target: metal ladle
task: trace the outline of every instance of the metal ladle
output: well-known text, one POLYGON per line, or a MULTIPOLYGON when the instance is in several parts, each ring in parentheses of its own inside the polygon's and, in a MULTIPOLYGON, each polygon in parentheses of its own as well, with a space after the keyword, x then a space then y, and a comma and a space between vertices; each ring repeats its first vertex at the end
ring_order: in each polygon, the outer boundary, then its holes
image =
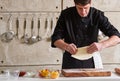
POLYGON ((32 44, 36 42, 37 42, 37 37, 33 35, 34 32, 33 31, 34 21, 32 17, 31 26, 31 36, 28 40, 28 43, 26 44, 32 44))
POLYGON ((45 24, 45 33, 43 37, 42 36, 43 41, 45 38, 45 41, 48 35, 49 30, 48 23, 49 25, 48 20, 46 17, 45 24))
POLYGON ((50 27, 49 34, 49 35, 46 40, 49 42, 51 41, 51 36, 53 32, 53 27, 54 29, 53 24, 53 19, 51 19, 50 27))
POLYGON ((42 37, 39 35, 40 31, 39 33, 40 29, 40 18, 38 18, 38 31, 37 40, 40 41, 42 40, 42 37))
POLYGON ((8 31, 2 34, 1 37, 1 41, 4 42, 8 43, 9 41, 10 43, 11 39, 12 41, 15 35, 14 31, 10 30, 12 29, 12 25, 11 16, 10 17, 8 20, 7 27, 8 27, 8 31))
POLYGON ((24 27, 23 25, 24 28, 23 35, 20 40, 22 44, 23 43, 28 43, 28 35, 26 33, 26 17, 24 20, 24 27))
POLYGON ((16 23, 16 37, 18 40, 18 34, 19 24, 19 20, 17 16, 16 23))

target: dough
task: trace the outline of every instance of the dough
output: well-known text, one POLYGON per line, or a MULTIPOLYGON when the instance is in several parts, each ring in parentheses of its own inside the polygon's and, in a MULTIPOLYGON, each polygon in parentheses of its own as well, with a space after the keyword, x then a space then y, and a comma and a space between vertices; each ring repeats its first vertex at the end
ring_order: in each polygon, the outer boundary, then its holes
POLYGON ((88 46, 86 46, 84 47, 78 48, 78 52, 74 55, 70 55, 73 57, 79 60, 86 60, 90 58, 95 54, 99 52, 95 52, 91 54, 87 53, 86 49, 87 49, 88 46))

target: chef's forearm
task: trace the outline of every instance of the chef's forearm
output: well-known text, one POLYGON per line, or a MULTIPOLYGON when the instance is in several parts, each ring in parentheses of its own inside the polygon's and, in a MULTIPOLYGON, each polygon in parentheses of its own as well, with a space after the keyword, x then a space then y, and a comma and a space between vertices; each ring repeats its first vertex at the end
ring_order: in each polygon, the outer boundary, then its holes
POLYGON ((60 39, 54 42, 54 44, 55 46, 63 50, 66 50, 68 45, 70 45, 66 43, 61 39, 60 39))
POLYGON ((109 39, 99 42, 102 43, 103 48, 105 48, 113 46, 118 44, 119 42, 120 44, 120 38, 119 37, 114 35, 115 36, 111 36, 109 39))

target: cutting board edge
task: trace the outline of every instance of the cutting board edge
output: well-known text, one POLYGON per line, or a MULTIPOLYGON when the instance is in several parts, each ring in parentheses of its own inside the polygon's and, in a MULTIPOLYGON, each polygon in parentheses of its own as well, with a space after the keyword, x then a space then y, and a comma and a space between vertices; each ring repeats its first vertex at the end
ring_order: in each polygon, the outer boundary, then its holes
POLYGON ((73 72, 68 73, 63 70, 62 71, 63 76, 68 77, 99 77, 104 76, 102 77, 107 76, 111 76, 111 71, 103 71, 101 72, 97 71, 93 72, 95 71, 90 71, 86 72, 88 71, 83 72, 71 73, 73 72))

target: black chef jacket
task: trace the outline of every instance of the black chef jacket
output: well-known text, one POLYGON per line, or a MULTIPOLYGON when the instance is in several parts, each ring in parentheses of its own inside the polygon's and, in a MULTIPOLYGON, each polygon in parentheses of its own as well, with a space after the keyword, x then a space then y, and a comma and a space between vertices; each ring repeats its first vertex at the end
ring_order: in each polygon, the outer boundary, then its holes
MULTIPOLYGON (((52 36, 52 47, 55 47, 54 44, 55 41, 59 39, 64 39, 64 41, 70 44, 70 43, 74 43, 77 47, 81 47, 90 45, 91 44, 94 42, 98 42, 98 31, 101 30, 105 35, 111 37, 109 36, 116 35, 120 37, 120 35, 117 29, 109 22, 107 17, 105 17, 103 12, 92 7, 91 6, 90 11, 87 17, 81 17, 77 12, 76 7, 71 7, 62 11, 56 25, 54 32, 52 36)), ((78 60, 70 56, 72 55, 70 54, 69 53, 65 51, 63 57, 63 62, 62 67, 63 69, 76 68, 94 68, 94 64, 93 57, 87 60, 81 61, 83 60, 78 60)))

